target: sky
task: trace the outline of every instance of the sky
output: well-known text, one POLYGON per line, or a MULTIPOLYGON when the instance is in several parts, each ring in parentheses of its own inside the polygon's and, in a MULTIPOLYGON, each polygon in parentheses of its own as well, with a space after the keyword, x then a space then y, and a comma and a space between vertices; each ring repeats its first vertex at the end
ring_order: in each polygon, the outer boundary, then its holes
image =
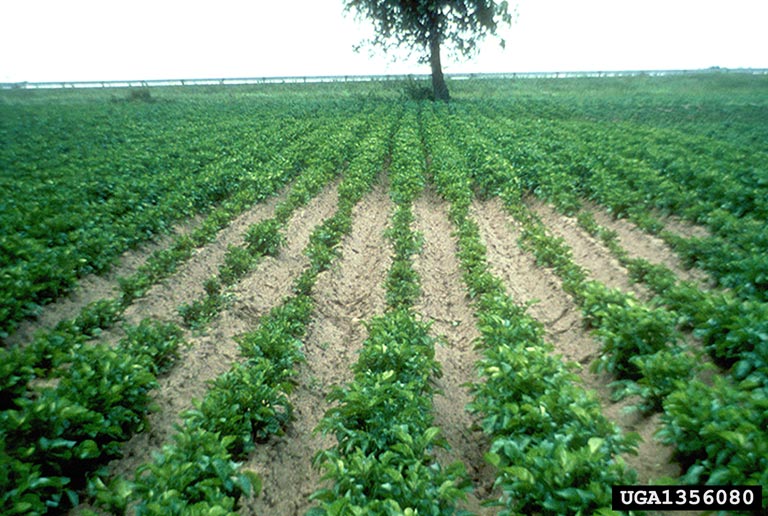
MULTIPOLYGON (((344 13, 343 0, 5 0, 0 3, 0 82, 119 80, 429 73, 429 67, 402 52, 384 53, 374 49, 355 53, 352 48, 372 32, 371 24, 344 13)), ((723 68, 768 68, 768 0, 509 0, 516 13, 514 24, 502 31, 506 44, 505 51, 490 37, 471 60, 456 60, 442 56, 445 73, 645 70, 723 68)))

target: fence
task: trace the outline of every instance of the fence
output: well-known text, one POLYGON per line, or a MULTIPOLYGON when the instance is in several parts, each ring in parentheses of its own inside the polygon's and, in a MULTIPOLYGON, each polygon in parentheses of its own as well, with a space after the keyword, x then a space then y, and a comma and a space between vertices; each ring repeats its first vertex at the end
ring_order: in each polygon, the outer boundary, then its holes
MULTIPOLYGON (((173 86, 228 85, 304 83, 385 81, 413 79, 426 80, 430 78, 430 74, 394 74, 392 75, 340 75, 318 76, 288 76, 237 78, 214 78, 180 79, 97 81, 64 81, 0 83, 0 89, 88 88, 115 88, 173 86)), ((768 74, 768 69, 755 69, 749 68, 735 69, 712 68, 699 70, 641 70, 619 71, 569 71, 547 72, 495 73, 471 73, 445 74, 451 80, 486 79, 567 78, 592 77, 654 76, 663 76, 719 72, 728 73, 768 74)))

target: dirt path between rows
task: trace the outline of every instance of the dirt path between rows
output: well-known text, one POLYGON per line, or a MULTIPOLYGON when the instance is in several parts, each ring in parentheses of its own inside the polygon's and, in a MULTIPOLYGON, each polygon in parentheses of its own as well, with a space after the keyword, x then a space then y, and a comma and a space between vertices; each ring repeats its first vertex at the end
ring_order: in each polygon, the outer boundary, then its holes
POLYGON ((357 353, 368 335, 363 322, 385 311, 384 282, 391 263, 391 246, 384 236, 393 208, 388 196, 388 185, 380 183, 354 207, 352 232, 339 243, 342 255, 333 267, 319 276, 312 295, 315 305, 313 318, 304 343, 305 362, 299 366, 298 385, 290 398, 295 410, 295 419, 289 426, 284 436, 274 438, 257 448, 242 467, 255 471, 262 477, 263 487, 260 496, 242 501, 241 515, 303 516, 312 505, 308 498, 320 485, 321 472, 311 467, 312 460, 317 452, 335 445, 335 437, 315 434, 314 430, 330 405, 325 400, 333 385, 342 385, 352 380, 351 365, 357 361, 357 353))
MULTIPOLYGON (((208 382, 231 368, 233 363, 242 359, 235 337, 253 327, 258 319, 290 293, 292 279, 299 275, 309 261, 302 252, 308 242, 311 231, 336 209, 336 183, 326 188, 305 207, 298 209, 285 228, 286 241, 278 257, 264 257, 253 271, 230 289, 236 300, 211 323, 203 334, 185 333, 190 346, 182 351, 180 358, 168 374, 158 379, 159 388, 154 391, 153 397, 158 409, 148 416, 149 429, 136 435, 123 446, 124 457, 109 464, 110 473, 132 476, 138 466, 151 460, 151 453, 170 440, 181 411, 191 408, 191 399, 201 399, 208 388, 208 382)), ((150 316, 156 319, 179 322, 177 308, 180 303, 193 301, 202 294, 202 282, 219 270, 217 260, 222 261, 228 244, 242 244, 242 235, 249 225, 271 216, 278 198, 270 202, 258 205, 245 214, 213 243, 203 249, 178 272, 139 301, 143 306, 129 309, 126 318, 131 321, 150 316)))
POLYGON ((454 227, 450 224, 447 204, 430 190, 414 202, 415 230, 424 235, 423 251, 414 258, 414 268, 420 276, 422 293, 415 310, 432 323, 431 334, 444 337, 436 347, 435 358, 441 364, 443 376, 436 383, 441 392, 434 397, 434 425, 440 428, 450 447, 450 451, 440 451, 437 456, 443 466, 455 461, 463 462, 473 483, 474 491, 462 507, 480 516, 497 514, 499 509, 481 507, 480 502, 491 497, 495 478, 493 468, 487 465, 483 457, 490 445, 481 430, 471 430, 475 419, 465 408, 473 399, 465 384, 477 380, 475 364, 481 357, 474 348, 474 341, 480 336, 461 276, 457 254, 457 240, 451 233, 454 227))
MULTIPOLYGON (((711 286, 712 280, 703 270, 685 268, 681 259, 669 245, 662 239, 646 232, 639 228, 627 219, 615 219, 598 206, 590 203, 585 203, 585 208, 591 212, 596 222, 602 226, 616 233, 620 246, 627 251, 630 256, 644 259, 651 263, 664 265, 672 271, 680 279, 693 282, 703 287, 711 286)), ((684 229, 681 222, 677 222, 679 234, 683 236, 699 233, 704 230, 700 228, 688 227, 684 229)))
POLYGON ((35 318, 22 321, 16 331, 5 340, 8 345, 22 345, 31 340, 36 332, 42 330, 49 330, 55 327, 59 322, 76 317, 84 307, 95 301, 118 297, 120 294, 118 278, 133 275, 155 251, 168 247, 177 236, 189 234, 203 219, 195 218, 176 225, 171 234, 162 236, 142 244, 136 249, 124 252, 118 259, 115 265, 104 275, 90 274, 80 279, 72 292, 43 307, 39 315, 35 318))
POLYGON ((572 258, 575 263, 584 269, 591 278, 600 281, 609 287, 618 289, 625 292, 631 292, 642 299, 648 299, 650 295, 645 287, 632 282, 627 271, 613 254, 597 239, 581 228, 575 218, 566 216, 557 212, 554 207, 537 198, 529 198, 525 201, 529 209, 536 214, 551 233, 563 239, 572 252, 572 258))
MULTIPOLYGON (((478 223, 482 239, 486 246, 492 272, 503 280, 514 299, 523 304, 537 300, 527 311, 544 325, 546 340, 554 345, 555 353, 582 366, 578 373, 587 388, 596 392, 605 415, 625 431, 637 432, 644 440, 638 445, 638 456, 628 455, 624 457, 627 464, 638 472, 638 482, 643 483, 662 476, 679 476, 679 466, 670 462, 672 449, 661 445, 652 437, 659 426, 659 416, 643 417, 636 413, 626 414, 623 409, 635 401, 630 399, 615 403, 611 401, 608 385, 614 379, 606 374, 595 374, 589 371, 588 366, 599 354, 600 345, 585 328, 581 311, 570 296, 562 290, 562 283, 551 269, 537 266, 532 255, 521 250, 517 243, 521 229, 504 210, 500 200, 495 198, 485 202, 474 202, 472 212, 478 223)), ((608 251, 593 243, 580 247, 579 257, 583 260, 589 258, 589 268, 595 275, 610 281, 613 286, 630 284, 617 261, 605 255, 608 251), (597 250, 591 256, 586 249, 597 250)), ((567 232, 567 227, 559 227, 567 243, 578 238, 567 232)), ((547 227, 553 231, 551 219, 547 227)), ((574 261, 578 252, 574 252, 574 261)))

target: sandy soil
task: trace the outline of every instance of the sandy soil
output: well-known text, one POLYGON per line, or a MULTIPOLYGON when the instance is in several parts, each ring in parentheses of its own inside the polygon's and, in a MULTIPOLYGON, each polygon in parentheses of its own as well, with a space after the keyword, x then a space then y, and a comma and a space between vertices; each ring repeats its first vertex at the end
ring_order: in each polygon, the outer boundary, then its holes
MULTIPOLYGON (((303 515, 312 505, 308 498, 321 484, 320 473, 311 466, 315 453, 334 444, 333 438, 320 436, 313 431, 329 406, 325 399, 332 387, 352 380, 350 369, 367 334, 363 322, 385 311, 384 281, 391 262, 391 247, 384 234, 393 210, 386 182, 382 182, 354 208, 352 232, 340 244, 342 255, 332 268, 319 276, 313 294, 315 309, 305 342, 306 363, 300 364, 297 385, 291 396, 296 415, 285 434, 263 443, 247 458, 243 467, 257 472, 264 482, 261 495, 241 501, 241 515, 303 515)), ((422 295, 416 308, 441 340, 435 352, 444 374, 437 382, 442 392, 435 396, 435 424, 440 427, 451 449, 438 451, 440 463, 463 462, 475 488, 463 507, 481 516, 496 514, 499 510, 480 506, 482 500, 499 497, 493 490, 493 471, 482 459, 488 443, 465 408, 472 399, 465 384, 476 380, 475 364, 480 357, 472 345, 479 335, 460 271, 446 203, 429 191, 414 203, 415 229, 424 236, 424 251, 414 258, 414 267, 421 277, 422 295)), ((158 410, 149 416, 149 429, 124 444, 125 457, 109 464, 111 473, 130 475, 171 437, 180 412, 191 406, 190 399, 203 397, 210 381, 242 359, 234 337, 256 327, 260 318, 290 293, 291 283, 309 263, 303 252, 312 230, 337 208, 336 182, 293 215, 284 233, 287 239, 279 257, 262 259, 252 272, 229 289, 234 301, 201 333, 185 333, 190 345, 172 371, 162 378, 154 396, 158 410)), ((672 451, 652 439, 659 426, 659 416, 643 417, 623 411, 633 400, 610 402, 609 376, 589 373, 588 365, 598 356, 600 345, 585 328, 580 309, 564 291, 560 280, 550 269, 536 265, 534 257, 518 247, 519 228, 497 199, 473 203, 472 210, 487 249, 492 272, 503 280, 509 293, 521 303, 533 302, 528 312, 544 325, 547 339, 563 359, 583 366, 578 372, 586 388, 594 390, 606 415, 626 431, 638 432, 643 439, 637 455, 624 458, 638 472, 640 482, 679 474, 678 466, 668 462, 672 451)), ((229 245, 241 245, 245 230, 251 225, 272 215, 279 198, 274 198, 242 214, 210 244, 198 250, 179 270, 126 310, 126 321, 134 324, 147 317, 179 323, 178 306, 202 296, 204 281, 217 273, 229 245)), ((616 288, 646 296, 644 289, 630 281, 627 272, 602 243, 582 230, 572 218, 562 216, 545 204, 533 199, 529 205, 553 234, 562 237, 573 250, 573 258, 590 276, 616 288)), ((683 279, 703 280, 700 273, 685 270, 668 246, 625 221, 616 221, 594 208, 595 220, 618 233, 621 244, 632 255, 667 265, 683 279)), ((116 280, 91 292, 91 284, 83 283, 84 297, 91 300, 111 295, 116 286, 116 280)), ((126 259, 122 275, 142 262, 141 254, 126 259)), ((47 315, 52 322, 67 315, 47 315)))
POLYGON ((75 318, 85 306, 95 301, 117 297, 120 293, 119 288, 118 278, 129 276, 137 271, 156 250, 166 248, 176 236, 190 233, 201 219, 193 219, 175 226, 171 234, 163 236, 145 243, 136 249, 127 251, 120 256, 115 265, 106 274, 100 275, 92 274, 84 276, 78 283, 72 292, 43 307, 40 313, 37 317, 22 321, 16 331, 5 340, 8 345, 23 344, 31 339, 38 330, 49 330, 56 326, 60 321, 75 318))
POLYGON ((462 461, 474 485, 474 492, 469 495, 465 508, 480 516, 496 514, 498 509, 480 507, 480 502, 490 497, 495 476, 493 470, 485 463, 483 456, 490 445, 480 430, 473 430, 474 418, 464 409, 473 399, 465 384, 476 380, 475 364, 481 357, 474 348, 474 341, 480 336, 469 300, 466 295, 456 254, 458 250, 456 238, 451 235, 453 229, 448 216, 448 205, 430 191, 414 203, 415 229, 424 236, 424 246, 421 254, 414 258, 414 267, 421 279, 422 295, 415 309, 432 323, 432 334, 442 336, 442 343, 436 347, 435 357, 442 367, 442 377, 436 382, 442 392, 434 397, 435 426, 440 428, 450 447, 450 451, 438 453, 438 457, 443 466, 455 461, 462 461))
POLYGON ((313 457, 320 450, 335 445, 334 437, 313 433, 328 407, 326 397, 334 385, 341 385, 352 380, 351 365, 357 361, 357 353, 368 334, 362 322, 384 312, 385 300, 383 284, 391 262, 391 247, 383 235, 392 211, 386 185, 380 184, 353 209, 353 224, 351 233, 341 241, 342 256, 332 268, 319 276, 312 295, 315 305, 313 319, 305 340, 304 352, 307 360, 299 368, 298 386, 290 398, 295 410, 295 418, 284 436, 275 437, 252 453, 243 467, 259 472, 263 482, 262 495, 243 501, 240 513, 246 515, 303 515, 312 505, 308 498, 320 485, 320 472, 311 466, 313 457))
MULTIPOLYGON (((304 208, 299 208, 287 225, 285 245, 277 257, 263 258, 253 271, 231 289, 235 299, 232 305, 220 313, 203 334, 186 333, 189 344, 172 370, 159 379, 160 386, 152 393, 158 410, 149 415, 149 429, 133 437, 123 447, 124 457, 109 464, 111 473, 131 476, 137 467, 151 459, 151 452, 158 449, 170 439, 181 412, 191 407, 191 400, 203 398, 210 381, 231 368, 233 363, 242 359, 234 337, 247 331, 258 319, 290 293, 291 282, 308 264, 308 260, 301 252, 308 242, 312 229, 336 209, 336 196, 335 185, 327 188, 304 208)), ((183 302, 189 302, 202 294, 202 283, 218 270, 218 264, 212 257, 221 261, 229 243, 241 243, 243 234, 250 224, 271 216, 276 200, 256 207, 244 215, 213 243, 199 251, 200 261, 196 257, 167 281, 153 289, 138 307, 127 310, 126 319, 131 320, 151 316, 156 319, 178 321, 177 306, 183 302)))
MULTIPOLYGON (((658 416, 642 417, 635 413, 628 414, 623 410, 634 401, 630 399, 612 403, 608 386, 612 378, 604 374, 595 374, 589 371, 589 365, 599 354, 600 345, 585 328, 581 311, 569 295, 562 290, 561 282, 551 269, 536 266, 534 256, 519 249, 517 242, 521 230, 507 214, 497 198, 483 203, 475 202, 472 212, 479 224, 482 238, 488 249, 488 258, 493 272, 504 280, 512 296, 522 303, 538 300, 529 308, 529 313, 544 325, 547 341, 553 344, 556 353, 565 359, 583 366, 578 372, 586 387, 596 393, 606 416, 627 432, 636 432, 642 437, 637 456, 629 455, 624 457, 627 463, 638 472, 638 479, 642 484, 661 476, 679 476, 679 466, 670 462, 672 450, 658 443, 652 436, 658 428, 658 416)), ((630 285, 626 272, 607 250, 592 238, 588 239, 572 224, 563 224, 556 228, 551 225, 559 222, 560 216, 555 213, 555 218, 544 216, 547 212, 542 209, 540 215, 549 229, 566 240, 568 244, 575 243, 574 261, 585 267, 593 277, 616 287, 630 285)))
MULTIPOLYGON (((598 224, 615 232, 619 243, 632 257, 642 258, 652 263, 662 264, 672 271, 682 280, 695 282, 704 287, 710 286, 711 280, 705 272, 699 269, 686 269, 678 255, 660 238, 644 231, 626 219, 616 219, 598 206, 586 202, 585 208, 589 210, 598 224)), ((681 236, 703 236, 707 234, 705 229, 691 225, 677 219, 666 218, 666 229, 681 236)))

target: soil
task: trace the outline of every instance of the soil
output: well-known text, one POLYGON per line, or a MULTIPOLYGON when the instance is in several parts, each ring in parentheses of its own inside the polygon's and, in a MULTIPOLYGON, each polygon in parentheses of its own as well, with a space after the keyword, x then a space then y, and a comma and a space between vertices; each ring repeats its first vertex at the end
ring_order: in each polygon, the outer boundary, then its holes
MULTIPOLYGON (((257 472, 264 482, 261 494, 241 501, 240 514, 302 515, 313 506, 309 496, 322 485, 321 472, 311 465, 317 452, 335 445, 334 437, 317 434, 314 429, 330 406, 326 399, 332 387, 352 380, 351 366, 367 335, 364 323, 385 310, 384 282, 391 262, 392 247, 384 235, 394 209, 384 180, 354 208, 352 232, 340 242, 341 255, 330 269, 319 276, 312 295, 316 306, 304 342, 305 363, 300 364, 296 388, 291 395, 295 417, 284 433, 258 445, 244 462, 243 468, 257 472)), ((422 295, 416 308, 439 340, 435 355, 442 368, 434 401, 434 424, 440 428, 450 448, 435 453, 442 465, 461 460, 474 486, 463 507, 481 516, 497 514, 499 509, 481 506, 483 501, 497 499, 502 495, 493 489, 493 470, 482 458, 488 444, 474 417, 464 409, 471 400, 468 385, 477 380, 475 365, 480 357, 473 344, 479 335, 456 257, 457 246, 446 203, 429 190, 414 203, 415 229, 423 235, 423 251, 414 258, 414 266, 421 279, 422 295)), ((286 241, 278 257, 264 257, 250 274, 229 289, 233 302, 201 333, 185 332, 190 345, 153 395, 158 409, 149 416, 149 428, 124 444, 124 457, 109 464, 111 473, 132 476, 138 466, 151 460, 151 453, 170 441, 181 412, 206 393, 208 382, 242 359, 234 337, 257 326, 260 318, 290 293, 291 283, 309 263, 303 252, 312 230, 336 209, 336 183, 294 214, 285 231, 286 241)), ((529 313, 544 325, 546 337, 562 360, 576 364, 584 387, 594 392, 606 416, 625 431, 637 432, 642 439, 637 455, 623 457, 644 484, 661 476, 679 476, 679 467, 669 461, 672 451, 652 438, 659 426, 659 415, 644 417, 624 410, 637 400, 610 401, 609 376, 590 372, 589 366, 599 355, 600 345, 586 329, 580 310, 552 270, 536 265, 534 257, 518 247, 519 227, 497 199, 473 202, 472 214, 478 222, 492 272, 503 280, 509 294, 521 303, 530 304, 529 313)), ((198 250, 179 270, 126 310, 125 321, 135 324, 145 317, 180 323, 177 307, 203 295, 203 281, 216 274, 229 245, 241 245, 246 228, 272 215, 279 198, 273 198, 241 215, 210 244, 198 250)), ((600 242, 546 204, 534 199, 527 203, 552 233, 562 237, 573 251, 573 258, 590 276, 610 286, 645 296, 644 290, 631 282, 625 269, 600 242)), ((615 220, 589 206, 599 223, 618 232, 620 244, 632 255, 665 264, 683 279, 702 280, 699 273, 685 270, 663 241, 641 231, 628 222, 615 220)), ((55 304, 39 319, 55 321, 55 304)), ((87 292, 88 299, 99 299, 99 293, 87 292)), ((115 283, 103 287, 112 293, 115 283)), ((103 338, 115 339, 116 333, 103 338)))
MULTIPOLYGON (((686 268, 679 257, 661 238, 645 232, 626 219, 616 219, 598 206, 591 204, 586 204, 586 208, 590 211, 598 224, 615 232, 619 243, 632 257, 642 258, 652 263, 664 265, 677 275, 679 279, 696 283, 703 287, 711 286, 711 278, 703 270, 686 268)), ((667 218, 665 228, 681 236, 703 236, 707 234, 705 229, 697 226, 693 226, 677 219, 667 218)))
MULTIPOLYGON (((297 210, 285 229, 286 241, 278 257, 264 257, 252 272, 230 290, 235 299, 232 305, 220 313, 202 334, 185 333, 189 345, 169 373, 159 379, 159 387, 153 395, 157 410, 149 415, 149 428, 126 442, 123 448, 124 457, 109 464, 111 473, 132 476, 137 467, 151 460, 151 453, 158 450, 170 440, 182 411, 192 407, 191 399, 201 399, 207 390, 209 382, 232 367, 235 362, 242 360, 235 337, 247 331, 257 323, 258 319, 290 293, 292 279, 299 276, 303 268, 308 265, 308 260, 301 252, 308 242, 312 229, 336 209, 336 188, 328 187, 305 207, 297 210)), ((204 248, 173 276, 150 291, 147 296, 126 311, 126 320, 137 320, 150 315, 156 319, 180 322, 177 310, 179 304, 192 301, 203 294, 201 284, 216 272, 229 244, 242 242, 242 237, 249 225, 270 217, 278 200, 274 200, 257 206, 242 216, 212 243, 204 248)))
POLYGON ((119 287, 118 278, 130 276, 137 271, 156 250, 168 247, 175 237, 190 233, 202 219, 195 218, 176 225, 170 234, 158 237, 143 244, 135 249, 124 252, 116 261, 115 265, 106 273, 101 275, 93 274, 86 275, 79 280, 72 292, 43 307, 38 316, 22 321, 16 331, 5 339, 8 346, 21 345, 31 340, 36 332, 43 330, 50 330, 63 320, 71 319, 77 316, 84 307, 95 301, 112 298, 119 296, 119 287))
POLYGON ((244 467, 259 473, 263 483, 261 496, 242 501, 242 515, 303 515, 312 505, 309 496, 321 486, 321 473, 312 466, 312 459, 318 451, 332 447, 335 443, 334 437, 314 433, 314 429, 330 406, 325 399, 334 385, 340 386, 352 380, 351 365, 357 361, 356 355, 368 335, 363 322, 385 311, 384 281, 391 262, 391 248, 383 234, 393 211, 385 184, 380 184, 354 208, 352 232, 341 241, 342 256, 333 267, 319 276, 312 295, 315 305, 313 317, 305 342, 304 351, 306 362, 299 367, 298 384, 291 397, 295 418, 284 436, 275 437, 252 453, 244 467))
POLYGON ((493 469, 485 463, 483 456, 490 445, 480 429, 476 429, 476 421, 465 408, 473 399, 466 384, 477 380, 475 365, 480 356, 474 348, 474 341, 480 336, 469 300, 466 295, 456 254, 458 250, 456 238, 451 235, 453 229, 448 216, 448 205, 432 192, 428 192, 414 203, 415 230, 423 235, 424 245, 422 252, 414 258, 414 268, 421 279, 422 295, 415 310, 431 323, 432 334, 441 337, 442 343, 436 347, 435 358, 442 366, 442 377, 436 381, 441 392, 434 397, 434 425, 440 428, 449 446, 449 450, 440 452, 437 456, 443 466, 456 461, 462 462, 473 483, 473 490, 463 508, 481 516, 495 514, 499 511, 483 507, 479 504, 492 495, 494 479, 493 469))
MULTIPOLYGON (((638 454, 623 457, 629 466, 637 471, 639 483, 647 483, 653 479, 664 476, 677 477, 680 473, 678 464, 671 463, 672 449, 656 441, 653 436, 659 427, 658 415, 643 417, 636 412, 628 413, 625 409, 637 401, 630 398, 619 402, 611 402, 610 375, 591 373, 589 366, 599 355, 600 345, 585 328, 581 311, 570 296, 563 291, 560 279, 548 268, 536 266, 534 256, 520 249, 517 243, 521 229, 504 210, 499 199, 482 202, 474 202, 472 213, 478 222, 483 240, 488 249, 488 257, 492 272, 504 281, 513 297, 521 303, 536 302, 530 306, 529 313, 544 325, 546 338, 554 347, 554 351, 566 361, 579 364, 581 368, 577 371, 586 388, 595 392, 605 416, 613 421, 625 432, 636 432, 643 439, 638 446, 638 454)), ((573 260, 590 272, 590 276, 617 288, 631 286, 627 273, 601 244, 549 208, 538 200, 530 202, 549 230, 565 239, 573 250, 573 260)))

